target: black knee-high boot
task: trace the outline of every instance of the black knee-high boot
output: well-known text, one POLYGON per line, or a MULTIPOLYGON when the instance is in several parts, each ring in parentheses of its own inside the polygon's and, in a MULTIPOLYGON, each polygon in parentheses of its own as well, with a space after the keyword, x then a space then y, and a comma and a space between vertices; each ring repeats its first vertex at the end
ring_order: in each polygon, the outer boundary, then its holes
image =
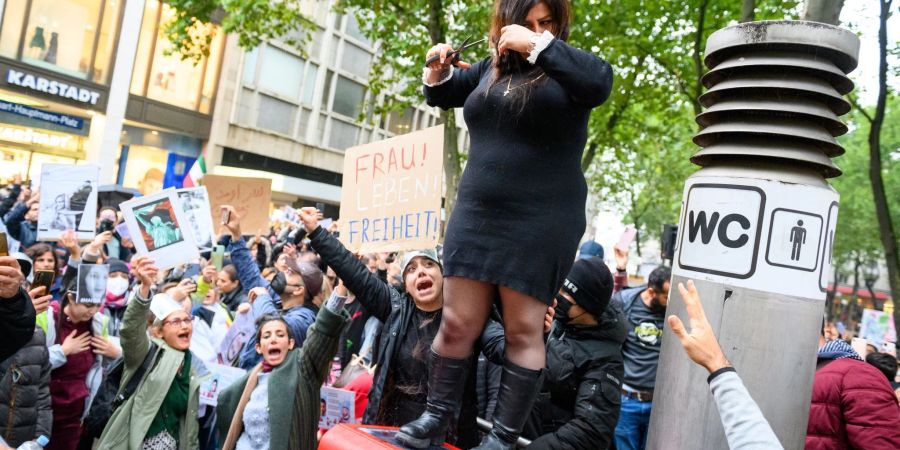
POLYGON ((537 397, 541 390, 545 374, 545 370, 532 370, 520 367, 507 361, 504 366, 501 378, 501 384, 496 407, 493 417, 493 427, 490 433, 485 436, 480 445, 472 450, 513 450, 537 397))
POLYGON ((397 439, 407 446, 419 449, 427 448, 432 445, 443 445, 449 427, 459 411, 463 392, 471 358, 460 359, 448 358, 439 355, 432 348, 430 358, 427 404, 425 412, 416 420, 401 427, 397 435, 397 439))

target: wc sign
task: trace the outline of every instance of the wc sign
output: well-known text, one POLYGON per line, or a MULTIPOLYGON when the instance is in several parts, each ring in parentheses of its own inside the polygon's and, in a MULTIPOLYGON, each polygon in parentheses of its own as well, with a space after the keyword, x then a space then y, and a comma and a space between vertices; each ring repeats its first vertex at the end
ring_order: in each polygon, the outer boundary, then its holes
POLYGON ((697 183, 688 190, 680 228, 680 251, 678 262, 682 269, 734 278, 745 279, 752 277, 756 270, 757 259, 760 249, 766 198, 764 191, 758 187, 738 185, 697 183))

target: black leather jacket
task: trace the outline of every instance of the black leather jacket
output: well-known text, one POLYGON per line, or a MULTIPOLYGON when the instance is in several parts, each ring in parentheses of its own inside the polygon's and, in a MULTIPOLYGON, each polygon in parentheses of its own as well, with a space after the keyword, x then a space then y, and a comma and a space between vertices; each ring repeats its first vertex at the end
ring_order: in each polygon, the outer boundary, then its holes
MULTIPOLYGON (((621 404, 620 389, 624 369, 621 349, 626 337, 625 320, 619 305, 611 303, 598 320, 598 325, 589 327, 565 325, 555 321, 547 340, 547 377, 523 432, 523 437, 534 440, 528 449, 606 449, 612 442, 621 404)), ((502 363, 502 326, 492 320, 482 338, 487 358, 496 363, 502 363)))
MULTIPOLYGON (((384 324, 375 351, 375 362, 377 366, 372 387, 369 392, 369 399, 362 423, 380 425, 376 421, 385 389, 392 374, 393 364, 396 358, 403 357, 399 352, 403 339, 403 335, 414 315, 415 304, 409 295, 400 293, 383 279, 372 273, 334 237, 325 230, 320 227, 309 234, 312 247, 321 257, 324 263, 331 267, 357 299, 370 313, 384 324)), ((476 423, 477 411, 477 398, 475 390, 475 355, 466 385, 457 428, 460 434, 456 440, 456 447, 467 448, 477 445, 479 440, 476 423)))

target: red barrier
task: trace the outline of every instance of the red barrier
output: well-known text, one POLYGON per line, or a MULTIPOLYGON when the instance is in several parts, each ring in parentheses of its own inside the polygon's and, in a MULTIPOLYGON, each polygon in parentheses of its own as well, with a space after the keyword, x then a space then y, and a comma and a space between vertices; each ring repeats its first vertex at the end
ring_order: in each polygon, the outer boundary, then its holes
MULTIPOLYGON (((358 424, 354 425, 343 424, 335 427, 323 436, 318 446, 318 450, 352 450, 367 449, 394 450, 406 448, 397 443, 394 437, 398 429, 397 427, 384 427, 358 424)), ((433 447, 433 450, 445 449, 458 450, 458 449, 446 443, 443 447, 433 447)))

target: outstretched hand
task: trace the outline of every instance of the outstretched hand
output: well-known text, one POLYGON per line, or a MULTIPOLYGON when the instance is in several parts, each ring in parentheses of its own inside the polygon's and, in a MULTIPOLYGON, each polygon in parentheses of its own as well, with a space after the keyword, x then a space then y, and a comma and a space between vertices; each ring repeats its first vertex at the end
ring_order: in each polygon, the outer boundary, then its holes
POLYGON ((322 218, 322 214, 319 210, 314 207, 305 207, 298 210, 298 214, 307 232, 307 233, 311 233, 318 228, 318 221, 322 218))
POLYGON ((221 207, 221 211, 224 215, 227 211, 228 219, 223 225, 231 234, 233 240, 237 241, 242 237, 240 225, 240 217, 234 207, 230 205, 224 205, 221 207))
POLYGON ((682 282, 678 284, 678 289, 685 303, 690 320, 691 331, 687 332, 683 323, 676 315, 670 315, 667 320, 670 327, 681 343, 690 358, 696 363, 704 367, 711 373, 731 365, 723 353, 704 311, 697 291, 692 280, 689 279, 687 289, 682 282))

